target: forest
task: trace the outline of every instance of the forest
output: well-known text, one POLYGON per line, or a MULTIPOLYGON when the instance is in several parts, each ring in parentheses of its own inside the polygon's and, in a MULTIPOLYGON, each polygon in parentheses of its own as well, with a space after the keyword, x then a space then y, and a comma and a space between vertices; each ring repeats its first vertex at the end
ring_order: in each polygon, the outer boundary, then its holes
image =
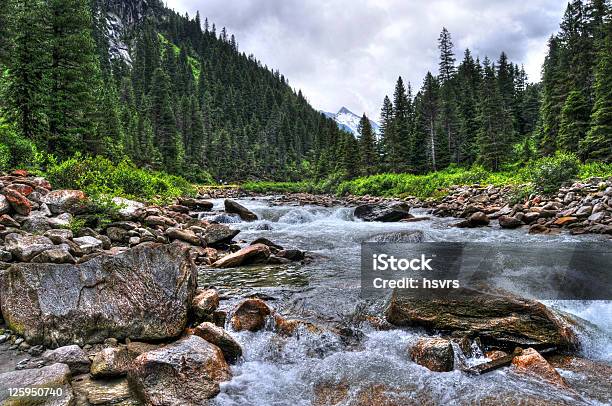
POLYGON ((141 19, 131 27, 125 40, 130 46, 129 59, 112 57, 105 18, 116 4, 107 0, 10 0, 0 3, 0 168, 37 167, 44 169, 81 155, 185 177, 192 182, 340 180, 385 173, 426 174, 450 168, 478 168, 495 172, 523 166, 532 160, 565 152, 584 162, 612 163, 612 22, 609 3, 604 0, 572 0, 568 5, 558 33, 550 37, 541 82, 528 77, 522 67, 510 61, 503 51, 497 59, 475 57, 468 48, 458 58, 449 33, 444 27, 437 42, 440 53, 438 72, 428 73, 417 91, 399 77, 392 95, 383 99, 380 117, 381 133, 376 136, 364 114, 357 137, 338 129, 335 123, 310 106, 303 92, 292 88, 286 77, 240 50, 237 38, 200 16, 180 15, 157 1, 150 2, 141 19))

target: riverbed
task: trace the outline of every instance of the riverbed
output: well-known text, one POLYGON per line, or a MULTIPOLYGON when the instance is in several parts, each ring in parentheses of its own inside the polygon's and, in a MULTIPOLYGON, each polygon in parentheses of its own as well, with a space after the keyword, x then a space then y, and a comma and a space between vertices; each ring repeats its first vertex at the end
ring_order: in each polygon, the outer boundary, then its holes
MULTIPOLYGON (((258 215, 259 220, 252 222, 237 222, 232 218, 225 219, 232 227, 241 231, 236 238, 246 244, 259 237, 265 237, 286 248, 294 247, 311 252, 315 259, 303 265, 262 266, 200 272, 199 285, 217 287, 225 299, 221 304, 228 308, 241 298, 254 295, 264 298, 270 306, 286 317, 298 318, 345 331, 347 335, 302 331, 289 338, 281 338, 270 329, 259 332, 232 332, 244 348, 244 359, 232 367, 233 379, 221 385, 221 394, 213 401, 219 405, 287 405, 336 404, 416 404, 449 405, 486 404, 610 404, 612 400, 612 302, 561 301, 545 303, 587 320, 588 328, 580 334, 582 349, 579 357, 595 363, 598 372, 569 367, 557 370, 575 390, 564 390, 547 383, 519 375, 510 368, 504 368, 482 376, 470 376, 458 370, 443 373, 433 372, 410 361, 408 350, 425 332, 418 329, 395 329, 380 331, 358 317, 382 307, 384 303, 361 300, 360 295, 360 243, 378 234, 393 232, 423 231, 425 241, 464 241, 526 244, 545 241, 579 241, 602 240, 597 236, 574 236, 567 234, 539 236, 527 234, 526 229, 503 230, 495 226, 472 229, 450 227, 458 219, 433 217, 429 220, 407 223, 386 223, 364 222, 353 217, 351 207, 328 208, 313 206, 273 205, 268 198, 238 200, 258 215)), ((416 216, 427 216, 425 210, 410 211, 416 216)), ((215 208, 222 208, 222 200, 215 200, 215 208)))

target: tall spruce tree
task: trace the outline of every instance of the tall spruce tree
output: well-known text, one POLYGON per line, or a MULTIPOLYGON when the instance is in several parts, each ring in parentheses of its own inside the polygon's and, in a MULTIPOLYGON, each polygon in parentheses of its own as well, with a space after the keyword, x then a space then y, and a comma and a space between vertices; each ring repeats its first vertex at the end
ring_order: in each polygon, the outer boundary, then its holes
POLYGON ((388 96, 385 96, 383 102, 380 115, 380 136, 381 164, 382 171, 391 171, 391 159, 395 136, 393 124, 393 106, 391 101, 388 96))
POLYGON ((359 137, 360 166, 362 175, 373 175, 378 167, 378 159, 375 138, 370 121, 364 113, 357 127, 359 137))
POLYGON ((408 171, 409 156, 410 152, 412 111, 412 102, 407 93, 402 79, 400 76, 396 83, 394 94, 393 109, 393 138, 391 139, 390 160, 390 170, 394 172, 403 172, 408 171))

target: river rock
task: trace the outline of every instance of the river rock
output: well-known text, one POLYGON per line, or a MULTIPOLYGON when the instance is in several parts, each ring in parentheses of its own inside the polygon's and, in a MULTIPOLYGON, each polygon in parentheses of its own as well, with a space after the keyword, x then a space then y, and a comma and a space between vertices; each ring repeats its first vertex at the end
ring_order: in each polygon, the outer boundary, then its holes
POLYGON ((91 236, 87 235, 81 237, 73 238, 73 242, 77 244, 80 250, 86 255, 103 248, 103 242, 98 238, 91 236))
POLYGON ((179 336, 188 321, 188 313, 196 288, 196 270, 189 256, 189 250, 178 245, 144 244, 116 256, 100 255, 84 263, 75 265, 35 264, 15 264, 0 275, 0 304, 4 318, 10 328, 26 338, 30 344, 42 344, 51 347, 73 344, 98 343, 109 337, 151 340, 160 340, 179 336))
POLYGON ((279 245, 264 237, 260 237, 252 241, 250 245, 261 244, 263 244, 269 247, 272 253, 275 253, 281 250, 283 250, 283 247, 279 245))
POLYGON ((271 255, 269 247, 263 244, 255 244, 241 249, 233 253, 227 255, 213 263, 211 267, 220 268, 228 268, 251 264, 260 263, 265 262, 271 255))
POLYGON ((107 377, 115 377, 125 375, 130 367, 131 363, 131 359, 128 354, 128 349, 124 346, 117 347, 111 347, 102 349, 100 352, 96 353, 92 361, 90 371, 93 378, 107 377))
POLYGON ((57 348, 57 349, 45 351, 42 355, 45 364, 50 365, 56 363, 60 363, 68 365, 72 374, 75 375, 81 374, 89 372, 91 363, 85 351, 77 345, 70 345, 57 348))
POLYGON ((66 212, 74 214, 83 212, 85 209, 87 199, 85 193, 79 190, 56 190, 50 192, 41 198, 41 202, 46 204, 53 214, 60 214, 66 212))
POLYGON ((213 203, 209 201, 201 199, 189 198, 180 198, 179 203, 195 211, 210 211, 213 207, 213 203))
POLYGON ((523 223, 523 222, 515 217, 506 215, 501 215, 498 219, 499 224, 501 228, 510 229, 512 229, 520 227, 523 223))
POLYGON ((0 215, 5 214, 9 212, 11 207, 6 197, 2 194, 0 194, 0 215))
POLYGON ((44 251, 54 248, 53 242, 49 238, 42 236, 13 234, 6 235, 5 240, 6 249, 16 258, 21 261, 29 261, 34 257, 44 251))
POLYGON ((185 230, 177 228, 172 227, 167 229, 166 233, 168 237, 174 240, 180 240, 197 246, 201 245, 200 237, 196 235, 193 231, 189 230, 185 230))
POLYGON ((132 396, 128 381, 126 377, 110 378, 100 378, 94 379, 88 374, 76 376, 72 379, 71 384, 77 400, 76 406, 94 405, 99 406, 138 406, 139 404, 132 396))
POLYGON ((565 381, 553 367, 533 348, 528 348, 523 350, 521 354, 514 357, 512 363, 516 372, 536 377, 561 387, 569 387, 565 381))
POLYGON ((284 249, 277 252, 276 255, 278 257, 287 259, 291 261, 299 261, 304 259, 306 254, 302 251, 298 249, 284 249))
POLYGON ((71 254, 67 245, 63 246, 44 251, 36 256, 30 261, 33 263, 40 263, 63 264, 75 264, 76 262, 75 258, 71 254))
POLYGON ((240 231, 231 229, 227 226, 222 224, 209 224, 205 229, 205 233, 204 237, 207 245, 217 245, 225 243, 229 243, 240 231))
POLYGON ((365 242, 392 242, 411 243, 415 243, 422 242, 424 238, 423 232, 419 230, 411 230, 407 231, 400 231, 377 234, 368 238, 365 242))
POLYGON ((409 212, 410 207, 407 203, 401 202, 396 202, 384 206, 371 204, 360 205, 354 209, 354 216, 365 221, 394 222, 413 217, 409 212))
POLYGON ((561 226, 561 227, 574 223, 578 221, 577 217, 571 216, 566 216, 558 218, 552 223, 555 225, 561 226))
POLYGON ((119 215, 123 218, 128 220, 136 217, 139 210, 144 208, 145 206, 143 203, 136 201, 120 197, 113 197, 112 202, 120 207, 118 211, 119 215))
POLYGON ((411 360, 435 372, 445 372, 453 370, 454 366, 454 353, 451 341, 441 338, 420 338, 410 351, 410 356, 411 360))
POLYGON ((197 293, 192 302, 192 308, 195 314, 198 319, 203 320, 209 318, 219 305, 219 295, 216 289, 199 289, 197 293))
POLYGON ((220 392, 219 383, 230 379, 231 374, 222 352, 218 347, 195 335, 189 336, 159 349, 144 353, 135 359, 128 376, 131 384, 135 389, 140 399, 144 404, 152 406, 181 405, 207 405, 207 400, 215 396, 220 392))
POLYGON ((238 203, 234 201, 229 199, 225 199, 224 204, 226 212, 238 214, 242 220, 247 221, 253 221, 258 219, 257 215, 245 207, 238 203))
POLYGON ((246 299, 234 308, 230 321, 231 326, 235 331, 248 330, 253 332, 261 329, 265 326, 267 317, 273 314, 271 310, 263 300, 254 298, 252 299, 246 299))
POLYGON ((198 336, 215 345, 221 349, 225 358, 228 362, 232 363, 239 359, 242 355, 242 349, 240 345, 231 335, 222 328, 215 325, 215 324, 208 322, 203 322, 191 330, 190 333, 198 336))
POLYGON ((46 366, 36 369, 27 369, 8 372, 0 374, 0 404, 9 406, 28 405, 65 406, 70 406, 74 405, 74 395, 69 381, 71 376, 69 367, 65 364, 57 363, 52 365, 46 366), (9 388, 19 388, 21 387, 47 387, 57 389, 61 389, 61 395, 41 397, 9 398, 9 388))
POLYGON ((4 196, 10 205, 17 214, 24 216, 28 216, 32 209, 32 204, 27 198, 17 191, 5 188, 3 191, 4 196))
POLYGON ((575 349, 578 345, 578 341, 569 321, 540 303, 532 300, 520 298, 509 293, 485 293, 463 288, 460 299, 448 298, 439 298, 428 300, 406 297, 395 291, 388 303, 385 312, 386 319, 392 324, 399 326, 419 326, 435 331, 460 333, 472 337, 478 336, 484 344, 493 344, 510 348, 517 346, 557 347, 561 349, 575 349))

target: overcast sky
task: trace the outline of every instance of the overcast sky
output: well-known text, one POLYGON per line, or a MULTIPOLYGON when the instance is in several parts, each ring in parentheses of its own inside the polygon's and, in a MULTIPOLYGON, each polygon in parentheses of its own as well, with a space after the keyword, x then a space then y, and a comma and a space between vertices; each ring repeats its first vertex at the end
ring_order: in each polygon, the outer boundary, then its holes
POLYGON ((169 7, 193 17, 198 9, 203 22, 205 16, 219 28, 224 26, 235 35, 241 51, 254 54, 262 63, 283 73, 293 88, 300 89, 315 108, 334 112, 344 105, 358 115, 364 112, 377 121, 384 94, 391 96, 398 75, 411 82, 414 89, 420 87, 426 71, 437 72, 438 55, 437 40, 443 25, 451 32, 458 61, 462 56, 465 48, 469 47, 475 56, 497 59, 501 51, 505 51, 514 63, 524 64, 531 81, 539 80, 548 37, 557 30, 566 4, 566 0, 532 0, 526 1, 504 0, 166 0, 169 7))

